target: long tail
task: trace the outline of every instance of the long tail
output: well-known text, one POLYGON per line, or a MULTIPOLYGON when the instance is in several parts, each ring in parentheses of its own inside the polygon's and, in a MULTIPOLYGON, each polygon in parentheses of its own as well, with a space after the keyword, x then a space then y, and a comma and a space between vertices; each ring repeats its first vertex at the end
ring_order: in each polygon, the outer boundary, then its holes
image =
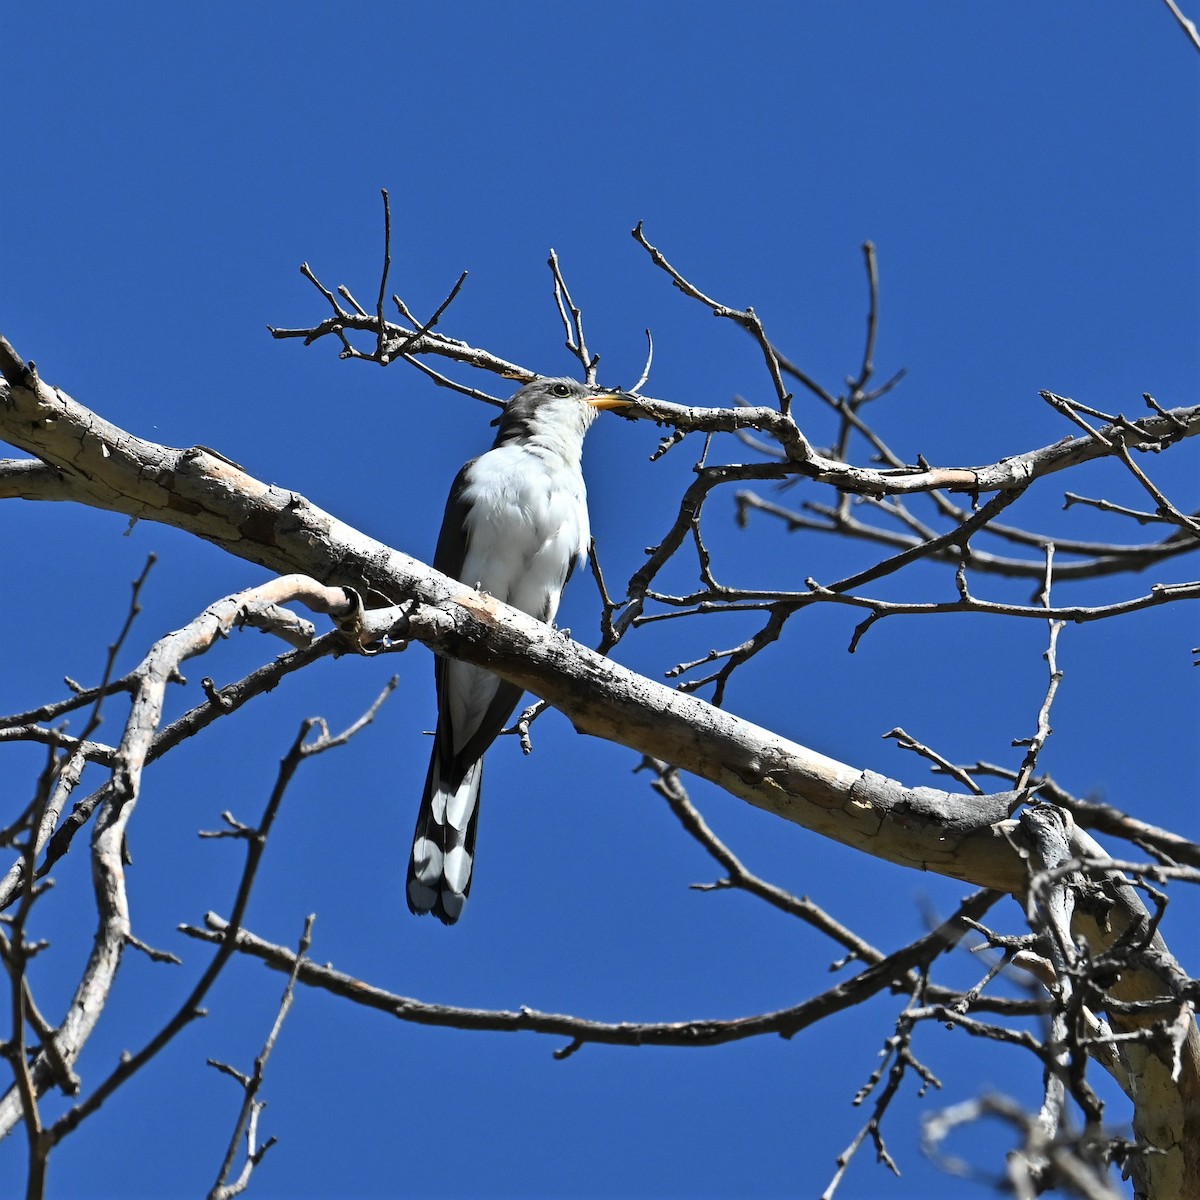
POLYGON ((446 925, 454 924, 461 914, 471 887, 482 774, 482 757, 471 764, 457 783, 445 773, 436 739, 418 816, 407 878, 406 894, 409 910, 418 915, 431 912, 446 925))

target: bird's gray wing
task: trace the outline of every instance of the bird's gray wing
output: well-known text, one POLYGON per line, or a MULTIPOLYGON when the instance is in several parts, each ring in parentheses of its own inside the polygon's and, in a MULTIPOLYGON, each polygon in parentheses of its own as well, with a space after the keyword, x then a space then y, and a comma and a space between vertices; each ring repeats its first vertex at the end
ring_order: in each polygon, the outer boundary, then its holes
MULTIPOLYGON (((497 691, 471 739, 455 755, 452 724, 446 695, 448 660, 438 655, 435 661, 435 678, 439 716, 437 732, 443 767, 448 779, 456 786, 472 763, 479 759, 503 729, 519 701, 524 689, 501 679, 498 683, 497 691)), ((478 460, 474 459, 465 465, 454 479, 447 502, 433 562, 435 570, 473 586, 474 582, 461 579, 468 543, 466 524, 467 509, 462 497, 472 468, 478 460)))
POLYGON ((478 459, 472 459, 460 471, 454 480, 448 497, 433 561, 435 569, 455 579, 460 579, 466 553, 467 539, 465 524, 467 512, 463 497, 468 475, 478 459))

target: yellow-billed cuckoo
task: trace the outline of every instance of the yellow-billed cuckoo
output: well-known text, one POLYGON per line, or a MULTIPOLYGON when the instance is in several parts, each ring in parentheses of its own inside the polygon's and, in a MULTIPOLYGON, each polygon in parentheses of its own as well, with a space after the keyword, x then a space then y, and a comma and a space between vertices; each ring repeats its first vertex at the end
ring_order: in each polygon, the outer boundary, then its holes
MULTIPOLYGON (((493 448, 464 466, 452 484, 433 563, 438 570, 547 623, 554 619, 566 580, 588 551, 590 532, 581 457, 584 435, 600 410, 632 404, 633 396, 562 378, 544 378, 524 386, 507 402, 493 448)), ((447 925, 458 920, 471 887, 484 752, 503 729, 521 697, 522 689, 475 665, 440 657, 434 660, 439 719, 415 833, 406 890, 409 909, 416 914, 431 912, 447 925)))

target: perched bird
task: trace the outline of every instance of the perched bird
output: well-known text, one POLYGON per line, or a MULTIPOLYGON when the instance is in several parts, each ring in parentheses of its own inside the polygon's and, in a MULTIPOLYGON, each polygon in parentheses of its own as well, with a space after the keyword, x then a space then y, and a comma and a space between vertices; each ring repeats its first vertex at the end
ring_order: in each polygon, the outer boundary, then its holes
MULTIPOLYGON (((452 484, 433 563, 438 570, 547 623, 553 621, 566 580, 588 551, 590 530, 581 460, 583 437, 600 410, 630 405, 634 397, 563 378, 541 378, 521 388, 504 407, 493 449, 465 464, 452 484)), ((461 915, 471 885, 484 754, 515 710, 523 689, 475 665, 438 656, 435 661, 438 723, 414 839, 406 889, 409 909, 416 914, 431 912, 448 925, 461 915)))

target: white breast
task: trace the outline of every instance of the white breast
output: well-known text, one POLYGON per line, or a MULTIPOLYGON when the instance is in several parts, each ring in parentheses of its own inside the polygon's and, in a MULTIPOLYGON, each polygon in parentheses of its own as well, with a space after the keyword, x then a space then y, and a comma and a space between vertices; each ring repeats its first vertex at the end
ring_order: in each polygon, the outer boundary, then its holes
POLYGON ((552 621, 572 562, 585 556, 590 537, 584 484, 579 464, 509 443, 484 454, 472 465, 462 497, 467 509, 466 527, 467 545, 461 580, 544 621, 552 621))

